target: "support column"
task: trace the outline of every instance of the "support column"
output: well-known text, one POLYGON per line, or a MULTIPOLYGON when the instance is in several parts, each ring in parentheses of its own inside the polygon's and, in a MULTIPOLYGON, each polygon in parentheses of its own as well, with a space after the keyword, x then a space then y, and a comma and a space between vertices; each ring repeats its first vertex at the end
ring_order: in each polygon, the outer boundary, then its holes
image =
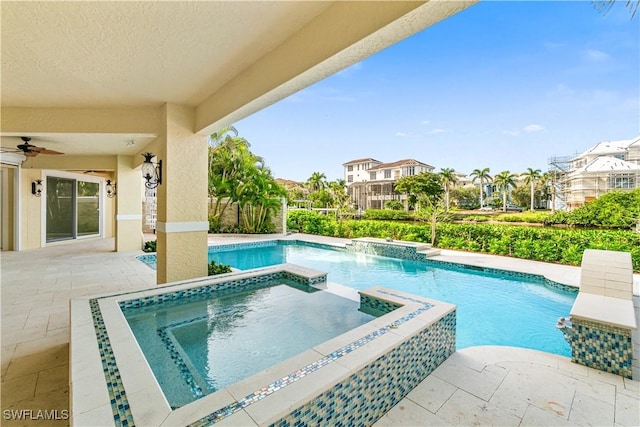
POLYGON ((115 239, 117 252, 138 250, 142 249, 143 242, 142 227, 142 215, 141 211, 142 199, 141 177, 139 170, 132 169, 132 157, 128 156, 118 155, 117 160, 115 182, 117 186, 115 200, 116 205, 115 220, 115 239))
POLYGON ((207 236, 208 232, 207 189, 208 182, 207 159, 207 136, 194 134, 195 108, 167 103, 163 108, 165 128, 159 138, 161 152, 156 153, 157 159, 162 160, 162 182, 157 189, 157 221, 156 225, 157 243, 157 283, 160 284, 206 276, 208 272, 207 236))

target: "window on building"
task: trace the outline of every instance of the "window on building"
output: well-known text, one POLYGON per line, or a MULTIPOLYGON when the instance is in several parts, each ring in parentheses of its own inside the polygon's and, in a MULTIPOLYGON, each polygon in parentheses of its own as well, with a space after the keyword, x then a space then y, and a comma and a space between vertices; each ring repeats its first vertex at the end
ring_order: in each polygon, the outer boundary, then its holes
POLYGON ((351 183, 352 181, 353 183, 353 175, 348 175, 347 178, 347 182, 351 183))
POLYGON ((391 170, 384 170, 384 178, 386 179, 390 179, 391 177, 391 170))
POLYGON ((377 179, 377 177, 376 179, 377 175, 376 172, 370 172, 369 174, 370 178, 369 179, 373 181, 377 179))
POLYGON ((353 165, 348 165, 347 167, 347 171, 350 172, 354 171, 353 170, 353 165))
POLYGON ((407 176, 411 176, 415 175, 415 167, 413 166, 408 166, 406 169, 406 174, 407 176))
POLYGON ((623 153, 621 154, 615 154, 611 157, 617 158, 615 159, 625 160, 625 154, 623 153))
POLYGON ((609 184, 611 189, 632 189, 636 188, 636 178, 634 174, 615 174, 610 176, 610 182, 609 184))

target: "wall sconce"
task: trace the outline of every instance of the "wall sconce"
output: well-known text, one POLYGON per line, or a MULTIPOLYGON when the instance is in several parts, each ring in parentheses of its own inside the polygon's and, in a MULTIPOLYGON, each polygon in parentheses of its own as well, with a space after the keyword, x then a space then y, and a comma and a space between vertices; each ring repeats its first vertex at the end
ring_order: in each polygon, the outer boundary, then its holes
POLYGON ((109 198, 113 198, 116 194, 116 184, 111 182, 113 181, 109 180, 106 180, 106 187, 105 185, 106 196, 109 198))
POLYGON ((141 167, 142 171, 142 175, 146 182, 145 183, 146 188, 153 189, 160 185, 162 181, 162 162, 160 159, 157 163, 153 163, 151 159, 156 156, 152 153, 147 152, 142 154, 145 159, 141 167))
POLYGON ((31 187, 32 194, 37 197, 41 197, 42 191, 42 180, 38 179, 38 180, 32 182, 31 187))

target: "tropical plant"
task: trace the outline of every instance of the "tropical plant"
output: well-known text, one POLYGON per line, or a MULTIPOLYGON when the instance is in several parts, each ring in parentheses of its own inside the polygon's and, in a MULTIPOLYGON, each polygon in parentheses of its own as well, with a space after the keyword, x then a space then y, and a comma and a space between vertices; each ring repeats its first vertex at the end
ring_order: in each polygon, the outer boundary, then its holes
POLYGON ((479 181, 479 185, 480 191, 479 189, 480 198, 479 196, 480 207, 484 207, 484 190, 483 188, 485 183, 489 183, 493 180, 490 175, 490 169, 489 167, 481 169, 474 169, 470 175, 473 176, 472 183, 476 184, 476 181, 479 181))
POLYGON ((327 186, 326 179, 326 174, 319 172, 313 172, 311 176, 307 179, 306 183, 310 191, 314 192, 322 190, 327 186))
POLYGON ((450 190, 451 186, 457 182, 458 180, 454 169, 450 168, 445 168, 441 170, 440 174, 443 181, 445 193, 445 207, 448 212, 450 205, 450 190))
POLYGON ((534 208, 535 198, 535 185, 537 181, 541 178, 541 173, 540 169, 527 168, 527 172, 520 174, 525 178, 524 180, 525 184, 530 184, 530 209, 532 212, 536 209, 534 208))
POLYGON ((328 188, 331 195, 332 203, 332 207, 336 209, 336 218, 340 219, 345 216, 353 214, 353 209, 350 205, 350 199, 346 187, 346 181, 343 179, 338 179, 328 183, 328 188))
POLYGON ((450 194, 453 204, 459 208, 474 209, 478 207, 478 199, 475 188, 467 187, 458 187, 451 189, 450 194))
POLYGON ((157 250, 157 241, 155 240, 151 241, 146 241, 144 244, 143 251, 146 252, 156 252, 157 250))
POLYGON ((444 192, 441 175, 429 172, 423 172, 416 175, 405 176, 396 181, 395 190, 405 194, 412 200, 414 204, 418 202, 435 204, 440 200, 444 192))
POLYGON ((384 208, 390 210, 394 210, 399 211, 404 210, 404 206, 402 202, 398 200, 389 200, 384 203, 384 208))
POLYGON ((237 130, 233 127, 227 127, 211 135, 208 151, 208 192, 212 205, 210 218, 212 222, 211 228, 218 231, 220 219, 229 205, 234 202, 238 202, 240 194, 240 186, 247 181, 247 170, 255 165, 261 159, 249 151, 250 145, 247 140, 238 136, 237 130))
POLYGON ((270 219, 275 211, 281 206, 281 200, 286 194, 286 190, 276 182, 272 176, 269 168, 265 167, 263 163, 258 163, 249 168, 246 175, 248 179, 239 187, 239 202, 241 210, 241 215, 244 227, 247 232, 252 233, 265 232, 270 231, 271 223, 270 219))
POLYGON ((516 175, 511 173, 508 171, 504 171, 494 176, 493 181, 495 185, 499 188, 502 194, 502 208, 503 212, 506 212, 507 197, 510 187, 515 187, 515 181, 516 175))
POLYGON ((217 264, 213 259, 208 265, 208 274, 209 276, 221 274, 228 273, 232 271, 230 266, 229 265, 221 264, 217 264))

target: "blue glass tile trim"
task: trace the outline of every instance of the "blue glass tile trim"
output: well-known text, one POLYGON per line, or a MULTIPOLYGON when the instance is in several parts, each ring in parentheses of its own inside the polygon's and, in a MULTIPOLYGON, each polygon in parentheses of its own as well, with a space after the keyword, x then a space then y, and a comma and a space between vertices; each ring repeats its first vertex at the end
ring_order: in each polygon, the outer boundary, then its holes
POLYGON ((579 364, 632 379, 633 348, 631 330, 595 322, 572 318, 574 333, 569 341, 572 351, 572 361, 579 364))
POLYGON ((320 425, 343 426, 370 426, 403 398, 455 351, 456 312, 454 311, 384 355, 343 381, 293 411, 282 419, 270 425, 274 427, 320 425))
POLYGON ((113 414, 114 421, 116 426, 135 426, 124 387, 122 383, 119 371, 106 329, 97 298, 89 301, 92 314, 94 327, 105 378, 113 414))
MULTIPOLYGON (((190 425, 194 427, 208 426, 217 422, 279 390, 303 378, 313 372, 346 355, 394 329, 426 311, 430 309, 432 305, 416 299, 388 292, 380 291, 383 293, 407 300, 420 303, 422 306, 392 323, 366 335, 358 340, 346 345, 324 357, 303 367, 276 381, 256 391, 233 403, 215 411, 190 425)), ((454 321, 453 332, 454 337, 452 353, 455 350, 455 323, 454 321)), ((442 347, 448 349, 451 345, 442 347)))
POLYGON ((150 255, 145 255, 135 256, 137 257, 135 258, 144 263, 149 267, 155 270, 156 270, 157 256, 156 254, 148 254, 150 255))
POLYGON ((316 276, 310 278, 286 271, 269 273, 251 277, 239 279, 230 278, 228 281, 171 292, 167 292, 162 294, 124 301, 120 302, 120 308, 124 311, 131 308, 137 308, 170 301, 176 301, 184 298, 199 297, 207 297, 217 292, 243 288, 244 289, 250 286, 258 286, 265 285, 280 280, 288 280, 306 286, 311 286, 326 282, 327 273, 316 276))

